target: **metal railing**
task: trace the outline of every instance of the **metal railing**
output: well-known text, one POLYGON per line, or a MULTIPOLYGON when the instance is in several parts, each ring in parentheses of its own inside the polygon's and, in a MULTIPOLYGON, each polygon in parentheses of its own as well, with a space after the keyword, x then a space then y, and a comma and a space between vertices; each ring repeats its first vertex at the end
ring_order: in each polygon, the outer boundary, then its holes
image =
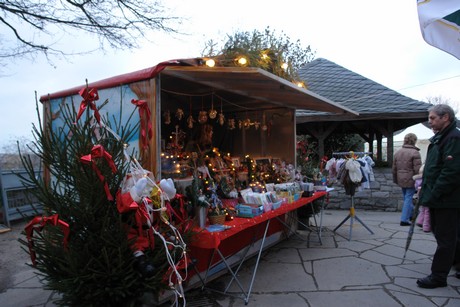
MULTIPOLYGON (((20 175, 28 176, 26 170, 19 170, 17 171, 0 171, 0 188, 1 192, 0 199, 1 197, 0 210, 0 224, 4 224, 8 227, 10 227, 11 221, 19 220, 25 216, 32 216, 42 212, 43 207, 34 196, 32 192, 32 188, 24 186, 20 178, 20 175)), ((41 172, 37 172, 35 176, 42 176, 41 172)))

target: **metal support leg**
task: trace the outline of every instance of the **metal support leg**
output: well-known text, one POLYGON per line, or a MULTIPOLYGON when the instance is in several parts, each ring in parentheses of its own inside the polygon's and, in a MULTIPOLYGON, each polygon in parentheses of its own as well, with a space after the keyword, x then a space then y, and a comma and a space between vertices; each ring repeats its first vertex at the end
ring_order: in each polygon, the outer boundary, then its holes
POLYGON ((242 293, 243 297, 239 296, 235 296, 244 300, 246 305, 248 304, 250 295, 252 291, 253 284, 255 280, 256 275, 262 252, 264 248, 266 238, 271 220, 269 219, 266 224, 260 247, 258 253, 257 258, 254 269, 253 268, 252 278, 248 288, 247 294, 237 275, 241 267, 245 260, 250 247, 254 244, 249 245, 246 251, 242 257, 238 266, 236 270, 233 270, 227 261, 225 257, 219 249, 215 249, 211 257, 205 276, 204 280, 200 278, 203 285, 202 289, 205 288, 206 281, 210 266, 216 251, 219 256, 225 265, 225 266, 230 273, 232 277, 226 287, 224 291, 220 291, 216 289, 206 287, 208 289, 212 291, 228 295, 227 292, 234 280, 237 284, 242 293))
POLYGON ((246 294, 245 305, 249 304, 248 303, 250 294, 251 294, 252 289, 256 274, 260 259, 263 249, 265 241, 269 226, 271 220, 269 219, 267 222, 260 248, 258 254, 256 262, 251 281, 247 295, 246 294))
POLYGON ((352 195, 351 200, 351 204, 350 211, 348 215, 333 231, 334 232, 341 226, 349 219, 350 219, 349 236, 348 240, 350 241, 352 236, 352 229, 355 217, 359 223, 360 223, 372 234, 374 234, 372 230, 366 225, 362 222, 362 220, 357 217, 355 213, 354 202, 354 198, 352 195))
MULTIPOLYGON (((288 224, 278 217, 275 218, 288 229, 288 235, 291 233, 303 240, 305 240, 295 231, 291 231, 290 226, 288 224)), ((309 230, 311 231, 309 232, 313 231, 309 226, 296 219, 295 219, 297 222, 309 230)), ((318 231, 316 231, 318 236, 319 242, 322 246, 322 242, 321 237, 318 231)))

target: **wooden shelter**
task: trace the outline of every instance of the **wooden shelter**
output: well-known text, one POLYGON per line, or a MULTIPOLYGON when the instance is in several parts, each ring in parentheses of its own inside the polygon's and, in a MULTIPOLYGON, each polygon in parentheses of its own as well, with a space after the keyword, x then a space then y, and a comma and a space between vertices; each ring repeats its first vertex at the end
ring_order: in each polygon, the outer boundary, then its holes
POLYGON ((305 81, 307 89, 338 104, 353 110, 360 114, 334 114, 327 112, 296 110, 297 135, 308 134, 318 139, 320 157, 324 155, 324 142, 327 137, 335 133, 342 133, 359 134, 364 140, 370 144, 370 151, 373 152, 373 141, 377 139, 377 155, 374 160, 382 162, 382 138, 387 137, 387 161, 393 162, 393 137, 394 133, 415 124, 425 122, 428 116, 428 109, 431 104, 412 99, 323 58, 319 58, 307 64, 299 70, 300 77, 305 81))

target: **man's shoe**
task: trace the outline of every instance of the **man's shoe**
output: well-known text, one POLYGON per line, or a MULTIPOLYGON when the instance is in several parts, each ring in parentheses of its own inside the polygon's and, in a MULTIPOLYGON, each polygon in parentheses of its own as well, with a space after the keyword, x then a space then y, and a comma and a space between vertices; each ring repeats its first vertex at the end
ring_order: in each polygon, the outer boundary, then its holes
POLYGON ((460 271, 458 271, 455 273, 455 277, 459 279, 460 279, 460 271))
POLYGON ((404 221, 400 222, 400 226, 409 226, 412 224, 409 222, 402 222, 404 221))
POLYGON ((427 277, 420 279, 417 280, 417 285, 422 288, 432 289, 440 287, 445 287, 447 286, 447 282, 445 281, 441 281, 433 279, 431 275, 427 276, 427 277))

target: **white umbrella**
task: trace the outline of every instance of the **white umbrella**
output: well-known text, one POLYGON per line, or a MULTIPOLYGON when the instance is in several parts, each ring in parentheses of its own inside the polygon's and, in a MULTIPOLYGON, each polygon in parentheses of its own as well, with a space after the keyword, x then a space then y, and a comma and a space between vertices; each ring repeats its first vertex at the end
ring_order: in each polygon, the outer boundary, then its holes
POLYGON ((460 0, 417 0, 417 7, 421 31, 424 39, 427 43, 452 55, 459 59, 460 59, 460 0))

